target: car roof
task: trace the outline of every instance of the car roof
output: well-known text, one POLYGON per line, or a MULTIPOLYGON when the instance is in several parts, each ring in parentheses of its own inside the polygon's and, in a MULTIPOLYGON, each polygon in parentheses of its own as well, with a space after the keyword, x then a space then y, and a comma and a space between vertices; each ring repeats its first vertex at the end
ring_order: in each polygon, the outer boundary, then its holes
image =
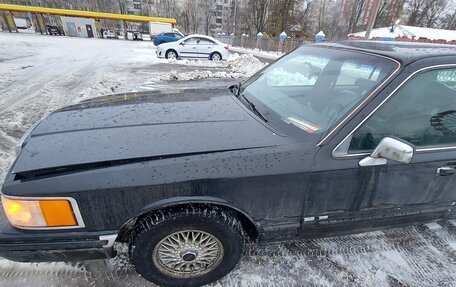
POLYGON ((373 53, 395 59, 405 65, 418 60, 432 57, 451 56, 456 56, 456 46, 447 44, 432 44, 428 43, 406 42, 387 41, 347 40, 336 43, 320 43, 312 45, 314 46, 318 46, 348 49, 373 53))
POLYGON ((191 38, 196 37, 198 37, 208 39, 215 42, 219 43, 221 42, 216 39, 210 36, 198 34, 192 34, 187 36, 186 35, 183 39, 191 38))

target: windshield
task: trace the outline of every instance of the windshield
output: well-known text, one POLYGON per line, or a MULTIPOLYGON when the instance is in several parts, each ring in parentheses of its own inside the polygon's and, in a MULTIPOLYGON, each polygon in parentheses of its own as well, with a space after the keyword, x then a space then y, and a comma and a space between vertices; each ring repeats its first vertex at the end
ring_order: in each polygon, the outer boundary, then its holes
POLYGON ((266 118, 273 116, 288 124, 294 125, 308 133, 321 133, 329 129, 344 115, 397 68, 397 63, 382 57, 367 54, 336 49, 313 47, 302 47, 277 61, 258 73, 241 85, 241 93, 257 106, 261 106, 266 112, 262 112, 266 118))

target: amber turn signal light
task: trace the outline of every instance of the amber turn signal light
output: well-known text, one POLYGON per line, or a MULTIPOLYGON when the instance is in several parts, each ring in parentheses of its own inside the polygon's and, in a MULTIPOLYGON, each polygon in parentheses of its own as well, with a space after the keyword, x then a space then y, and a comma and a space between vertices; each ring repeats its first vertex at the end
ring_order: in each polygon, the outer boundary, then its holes
POLYGON ((4 211, 10 223, 19 228, 36 228, 78 226, 77 220, 76 220, 72 206, 69 200, 63 199, 41 199, 37 200, 26 198, 28 199, 12 198, 2 196, 1 198, 4 211))

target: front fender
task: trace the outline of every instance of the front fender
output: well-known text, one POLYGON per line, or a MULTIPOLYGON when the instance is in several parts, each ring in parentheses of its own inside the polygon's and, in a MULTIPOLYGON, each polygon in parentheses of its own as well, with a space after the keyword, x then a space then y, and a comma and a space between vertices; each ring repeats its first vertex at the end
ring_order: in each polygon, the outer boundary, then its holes
MULTIPOLYGON (((225 208, 230 209, 244 216, 244 219, 249 221, 249 225, 255 229, 254 231, 257 235, 262 230, 261 226, 246 212, 238 207, 234 206, 227 201, 223 199, 215 197, 205 196, 178 196, 180 197, 175 197, 163 199, 144 206, 138 214, 132 218, 128 220, 121 226, 119 234, 118 240, 123 241, 128 241, 129 235, 135 224, 138 219, 145 215, 155 211, 161 210, 165 208, 176 207, 181 205, 198 204, 203 204, 212 205, 225 208)), ((257 236, 251 236, 252 238, 257 236)))
POLYGON ((175 206, 187 204, 210 204, 225 207, 237 211, 243 215, 257 227, 258 227, 254 220, 248 213, 243 210, 239 208, 234 206, 227 201, 223 199, 215 197, 205 196, 181 196, 179 197, 175 197, 163 199, 147 205, 143 207, 141 211, 136 217, 140 217, 148 213, 165 208, 175 206))

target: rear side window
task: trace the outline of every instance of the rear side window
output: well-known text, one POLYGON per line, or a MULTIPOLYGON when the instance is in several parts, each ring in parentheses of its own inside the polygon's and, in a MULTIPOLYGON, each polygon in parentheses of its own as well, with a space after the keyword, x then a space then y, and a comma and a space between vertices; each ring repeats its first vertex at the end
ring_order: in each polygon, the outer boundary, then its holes
POLYGON ((168 37, 172 37, 175 35, 172 33, 164 33, 164 36, 168 37))
POLYGON ((207 39, 201 38, 200 38, 198 43, 201 45, 211 45, 215 43, 207 39))
POLYGON ((353 134, 349 148, 349 153, 372 151, 385 136, 394 136, 408 141, 418 147, 435 146, 456 146, 456 69, 443 69, 424 72, 415 76, 404 85, 386 102, 353 134))

